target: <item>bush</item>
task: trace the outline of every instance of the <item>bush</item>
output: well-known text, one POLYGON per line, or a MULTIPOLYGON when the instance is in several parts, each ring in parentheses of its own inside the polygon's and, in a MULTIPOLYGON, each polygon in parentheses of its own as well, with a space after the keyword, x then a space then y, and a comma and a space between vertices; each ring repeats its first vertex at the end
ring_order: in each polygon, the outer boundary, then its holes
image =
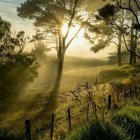
POLYGON ((2 20, 1 16, 0 19, 0 75, 1 73, 0 80, 0 102, 4 102, 1 104, 5 103, 5 100, 10 99, 11 99, 11 96, 15 95, 15 93, 19 92, 19 89, 21 93, 21 91, 28 82, 33 81, 35 77, 36 78, 38 74, 37 70, 39 66, 38 62, 37 62, 35 57, 33 54, 29 53, 23 51, 25 46, 26 38, 23 31, 18 32, 16 35, 13 35, 11 31, 11 24, 6 21, 2 20))

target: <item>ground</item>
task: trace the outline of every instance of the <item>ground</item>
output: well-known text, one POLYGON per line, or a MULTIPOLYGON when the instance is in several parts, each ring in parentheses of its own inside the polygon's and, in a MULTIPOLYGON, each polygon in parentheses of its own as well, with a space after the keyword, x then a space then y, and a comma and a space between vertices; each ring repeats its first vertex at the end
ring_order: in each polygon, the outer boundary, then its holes
MULTIPOLYGON (((20 139, 24 139, 24 122, 26 119, 30 119, 32 123, 32 131, 34 136, 38 140, 43 140, 47 139, 49 135, 50 123, 50 117, 49 112, 45 111, 47 107, 46 105, 47 101, 49 95, 48 94, 51 89, 53 85, 53 81, 55 80, 55 63, 52 59, 53 58, 43 61, 42 65, 39 71, 40 73, 38 78, 33 83, 28 85, 22 92, 12 98, 10 103, 5 104, 3 107, 1 103, 1 108, 4 108, 0 115, 0 130, 2 130, 0 136, 2 139, 6 140, 9 138, 10 140, 15 139, 13 140, 20 139)), ((126 64, 120 67, 116 65, 108 65, 106 61, 94 59, 86 58, 66 57, 65 61, 63 74, 62 81, 60 89, 60 93, 57 98, 59 106, 55 112, 57 114, 55 127, 59 129, 55 129, 55 136, 56 140, 58 137, 57 135, 61 133, 67 133, 67 118, 66 111, 68 107, 74 108, 76 106, 72 104, 72 102, 77 102, 74 100, 66 101, 66 98, 71 91, 75 90, 76 85, 88 82, 93 88, 95 85, 95 81, 98 81, 99 87, 103 87, 104 84, 108 85, 109 81, 121 81, 129 77, 131 73, 140 73, 140 65, 130 66, 126 64), (62 98, 65 98, 64 103, 62 98), (63 97, 61 96, 63 93, 63 97), (61 97, 61 101, 59 100, 61 97)), ((73 116, 74 114, 78 120, 74 122, 74 125, 80 123, 82 118, 80 114, 78 114, 80 107, 74 110, 73 116)), ((75 105, 78 106, 81 104, 79 103, 75 105)))

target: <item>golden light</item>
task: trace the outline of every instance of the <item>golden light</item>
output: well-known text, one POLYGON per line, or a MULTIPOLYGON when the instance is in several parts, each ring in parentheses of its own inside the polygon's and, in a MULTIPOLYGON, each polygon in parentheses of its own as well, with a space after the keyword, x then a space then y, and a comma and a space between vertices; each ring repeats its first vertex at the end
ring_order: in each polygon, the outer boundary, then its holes
POLYGON ((67 24, 63 24, 62 28, 62 32, 63 36, 65 36, 68 30, 68 25, 67 24))
MULTIPOLYGON (((68 41, 76 34, 80 27, 80 25, 76 24, 75 26, 70 28, 67 40, 68 41)), ((76 46, 76 43, 83 40, 84 30, 85 29, 81 29, 79 33, 78 34, 75 39, 74 39, 72 44, 75 44, 76 46)), ((62 32, 63 36, 65 36, 68 30, 68 24, 64 23, 62 28, 62 32)))

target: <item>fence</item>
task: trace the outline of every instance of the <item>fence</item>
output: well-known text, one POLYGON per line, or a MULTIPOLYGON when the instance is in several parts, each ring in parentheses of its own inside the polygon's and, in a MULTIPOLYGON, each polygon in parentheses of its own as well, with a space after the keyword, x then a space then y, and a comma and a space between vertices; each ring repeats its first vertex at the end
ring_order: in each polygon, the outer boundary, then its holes
MULTIPOLYGON (((139 97, 139 88, 137 86, 129 87, 124 87, 126 86, 119 84, 121 83, 111 83, 112 86, 115 87, 117 95, 116 93, 115 96, 113 92, 105 97, 104 96, 104 101, 106 105, 107 106, 103 108, 99 108, 93 99, 92 94, 92 87, 87 83, 83 85, 80 85, 78 84, 77 90, 71 92, 75 98, 76 100, 77 96, 75 93, 79 93, 84 91, 80 88, 82 87, 86 91, 87 103, 87 107, 85 111, 86 111, 86 118, 88 122, 89 120, 89 111, 90 105, 94 111, 94 116, 96 121, 98 118, 97 109, 98 107, 98 110, 102 109, 103 111, 103 122, 104 120, 104 114, 107 110, 107 112, 114 111, 119 107, 116 105, 122 102, 128 103, 127 102, 127 101, 134 98, 135 97, 139 97), (116 99, 116 103, 115 101, 116 99), (108 99, 105 99, 106 98, 108 99)), ((26 120, 25 123, 26 135, 25 133, 26 139, 27 140, 32 140, 31 131, 31 124, 30 120, 26 120)), ((51 119, 50 136, 50 140, 53 140, 54 135, 55 119, 55 114, 52 114, 51 119)), ((67 111, 68 124, 68 128, 69 132, 72 131, 72 112, 70 108, 68 108, 67 111)), ((99 85, 98 87, 97 81, 95 85, 97 92, 99 89, 99 85)), ((103 86, 103 90, 105 90, 105 83, 103 86)))

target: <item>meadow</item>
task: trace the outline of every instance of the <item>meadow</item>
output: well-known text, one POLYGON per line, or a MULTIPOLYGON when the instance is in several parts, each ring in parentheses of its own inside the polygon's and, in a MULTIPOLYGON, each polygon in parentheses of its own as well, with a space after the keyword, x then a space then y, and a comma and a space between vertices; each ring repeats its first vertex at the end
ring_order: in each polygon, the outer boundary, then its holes
POLYGON ((49 93, 53 84, 55 77, 55 61, 52 60, 55 58, 50 58, 46 60, 42 60, 42 65, 39 71, 40 73, 39 77, 31 84, 26 86, 24 90, 10 98, 10 103, 8 98, 5 106, 1 106, 0 121, 0 139, 5 140, 19 140, 25 139, 25 120, 30 120, 31 122, 32 138, 36 140, 47 140, 50 138, 51 116, 54 112, 55 115, 54 132, 53 140, 57 140, 62 139, 75 140, 86 140, 88 136, 88 140, 96 139, 103 140, 107 139, 118 140, 123 140, 135 138, 135 137, 139 139, 139 120, 138 116, 140 112, 139 107, 140 102, 139 98, 131 100, 131 98, 128 99, 127 103, 122 100, 122 96, 117 106, 117 110, 113 111, 107 111, 107 96, 113 92, 116 98, 116 90, 110 91, 110 82, 115 81, 127 83, 129 84, 130 80, 130 74, 136 73, 140 73, 140 66, 138 65, 130 66, 126 64, 120 67, 113 65, 109 65, 106 61, 95 59, 88 58, 66 57, 64 65, 64 70, 59 94, 56 98, 57 102, 57 108, 55 111, 47 109, 47 101, 49 97, 49 93), (78 89, 80 85, 88 84, 89 87, 92 87, 92 92, 94 95, 93 99, 96 103, 97 111, 93 110, 93 103, 89 108, 88 117, 87 114, 87 100, 86 98, 88 90, 86 89, 80 89, 78 97, 75 97, 72 92, 78 89), (69 108, 71 112, 72 126, 72 132, 69 128, 68 115, 67 111, 69 108), (129 124, 133 123, 136 130, 132 134, 130 129, 126 130, 129 124), (102 134, 102 137, 98 136, 102 134), (96 115, 98 116, 96 119, 96 115))

